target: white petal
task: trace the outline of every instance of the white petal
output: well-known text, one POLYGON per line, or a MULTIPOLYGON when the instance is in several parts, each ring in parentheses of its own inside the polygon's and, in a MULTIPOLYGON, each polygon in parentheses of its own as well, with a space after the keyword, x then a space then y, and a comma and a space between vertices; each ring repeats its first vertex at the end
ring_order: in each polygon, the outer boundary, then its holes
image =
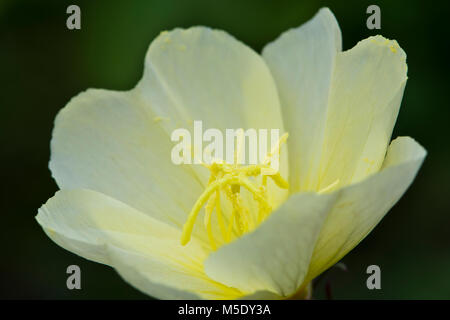
POLYGON ((170 161, 172 144, 170 138, 161 126, 152 119, 156 115, 148 108, 143 105, 139 97, 131 92, 120 92, 101 90, 89 90, 73 98, 57 117, 51 145, 51 155, 50 168, 55 179, 61 189, 88 189, 95 190, 119 200, 135 208, 160 220, 176 226, 182 226, 188 211, 204 188, 190 168, 175 165, 170 161))
POLYGON ((309 193, 292 195, 287 201, 253 232, 248 234, 221 248, 209 256, 205 263, 205 272, 212 278, 229 286, 234 287, 248 294, 267 291, 280 296, 286 297, 294 293, 302 283, 307 272, 310 259, 316 239, 319 233, 325 218, 334 200, 335 195, 320 195, 309 193))
POLYGON ((135 252, 123 250, 111 245, 107 245, 107 253, 111 263, 121 276, 129 283, 144 293, 162 299, 187 299, 191 300, 196 299, 234 299, 239 298, 242 294, 237 290, 225 286, 210 279, 204 274, 197 273, 194 275, 184 269, 174 268, 155 259, 135 252))
POLYGON ((366 39, 360 42, 352 49, 338 55, 332 81, 329 106, 327 112, 327 119, 318 180, 318 190, 339 179, 341 185, 358 182, 367 176, 378 171, 382 165, 399 109, 407 79, 406 55, 396 42, 378 36, 366 39))
POLYGON ((312 20, 299 28, 289 31, 273 43, 266 47, 263 54, 276 80, 279 90, 286 130, 292 134, 289 146, 291 191, 320 190, 338 182, 337 186, 341 187, 361 180, 381 167, 397 115, 406 81, 406 71, 405 54, 395 41, 390 41, 380 36, 372 37, 362 41, 349 51, 341 52, 341 38, 336 20, 328 9, 322 9, 312 20))
POLYGON ((348 252, 352 249, 370 232, 401 197, 413 181, 426 155, 426 151, 419 144, 409 137, 401 137, 394 140, 390 146, 381 171, 358 183, 338 191, 339 197, 323 226, 311 261, 311 266, 307 277, 309 281, 337 262, 348 252))
POLYGON ((269 70, 261 57, 251 49, 225 32, 202 27, 195 27, 186 30, 178 29, 163 33, 153 41, 147 53, 143 78, 136 89, 144 98, 149 107, 159 115, 172 120, 161 123, 170 131, 179 126, 191 126, 193 120, 202 120, 205 128, 217 128, 221 130, 243 128, 267 129, 274 128, 283 129, 280 107, 276 87, 269 70))
MULTIPOLYGON (((200 298, 199 296, 194 293, 168 286, 163 283, 160 283, 151 281, 153 272, 151 271, 154 270, 160 275, 171 278, 171 282, 175 277, 180 276, 180 274, 171 270, 164 266, 161 266, 158 262, 153 263, 144 257, 129 251, 126 251, 111 245, 105 245, 105 250, 110 262, 125 281, 142 292, 161 299, 165 299, 176 300, 181 299, 196 300, 200 298)), ((186 279, 180 279, 176 279, 181 282, 186 279)))
POLYGON ((49 237, 59 245, 68 250, 88 259, 109 265, 117 269, 126 280, 135 285, 136 279, 140 279, 139 289, 152 296, 160 298, 191 298, 195 297, 210 298, 236 297, 240 295, 236 290, 228 288, 213 281, 207 277, 203 271, 203 263, 207 255, 198 241, 194 239, 185 247, 180 245, 181 231, 158 221, 118 201, 94 191, 86 190, 71 190, 69 191, 60 191, 44 205, 40 209, 36 218, 49 237))
POLYGON ((269 66, 276 81, 280 97, 285 128, 290 135, 288 142, 289 150, 289 165, 291 192, 308 189, 308 174, 312 175, 317 174, 326 119, 326 115, 333 71, 336 54, 341 51, 341 33, 335 18, 329 9, 321 9, 314 18, 300 27, 283 33, 279 38, 265 47, 263 51, 263 56, 269 66))

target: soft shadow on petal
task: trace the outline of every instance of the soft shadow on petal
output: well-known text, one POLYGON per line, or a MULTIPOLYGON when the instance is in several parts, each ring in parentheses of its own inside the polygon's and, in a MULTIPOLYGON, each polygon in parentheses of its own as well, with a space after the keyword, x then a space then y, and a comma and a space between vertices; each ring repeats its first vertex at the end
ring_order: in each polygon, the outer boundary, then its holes
POLYGON ((426 155, 426 150, 410 137, 400 137, 391 142, 381 171, 358 183, 337 191, 338 199, 327 218, 321 231, 311 260, 311 264, 306 281, 311 280, 337 262, 360 242, 379 222, 403 195, 414 179, 426 155))
POLYGON ((85 258, 115 267, 126 280, 135 285, 138 278, 143 282, 137 287, 151 296, 162 298, 191 298, 197 296, 204 298, 213 298, 236 297, 242 295, 236 290, 228 288, 209 279, 203 271, 203 262, 206 258, 207 254, 199 242, 194 239, 185 247, 180 245, 180 231, 166 224, 160 222, 130 207, 123 203, 97 192, 88 190, 64 190, 59 192, 40 208, 36 219, 50 238, 60 246, 85 258))
POLYGON ((205 272, 212 278, 229 286, 237 288, 243 292, 249 294, 260 291, 268 291, 282 297, 287 297, 294 293, 301 284, 307 272, 314 245, 323 223, 337 195, 321 195, 310 193, 292 195, 287 201, 253 232, 245 235, 231 243, 222 247, 217 251, 211 254, 205 262, 205 272))
POLYGON ((239 300, 280 300, 284 298, 272 292, 268 291, 259 291, 248 295, 242 296, 244 297, 239 298, 239 300))

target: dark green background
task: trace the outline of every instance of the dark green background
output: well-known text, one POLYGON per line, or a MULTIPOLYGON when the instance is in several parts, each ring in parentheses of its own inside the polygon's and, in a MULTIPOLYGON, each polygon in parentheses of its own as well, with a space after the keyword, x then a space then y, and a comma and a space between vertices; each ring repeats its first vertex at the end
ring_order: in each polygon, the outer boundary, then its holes
MULTIPOLYGON (((349 268, 348 273, 333 269, 330 274, 334 298, 417 299, 450 298, 450 193, 449 107, 449 54, 445 47, 449 40, 448 4, 429 1, 213 1, 62 1, 0 0, 0 86, 1 208, 0 298, 66 299, 109 298, 117 299, 146 298, 122 280, 111 268, 82 259, 59 247, 48 238, 34 220, 37 210, 57 189, 48 169, 49 147, 54 117, 70 98, 86 88, 131 89, 141 76, 145 52, 150 43, 162 30, 195 25, 204 25, 225 30, 258 51, 267 43, 289 28, 298 26, 313 16, 320 7, 329 6, 340 23, 345 49, 349 49, 362 39, 377 33, 398 41, 408 55, 409 78, 394 135, 410 135, 426 147, 429 154, 415 182, 406 194, 367 238, 343 260, 349 268), (369 291, 365 286, 367 265, 378 264, 382 271, 382 290, 369 291), (71 31, 66 28, 66 7, 71 4, 79 4, 82 12, 82 30, 71 31), (66 290, 66 266, 78 264, 82 271, 82 291, 66 290), (382 30, 374 31, 366 29, 366 9, 369 4, 379 4, 382 14, 382 30)), ((316 298, 325 297, 321 286, 316 292, 316 298)))

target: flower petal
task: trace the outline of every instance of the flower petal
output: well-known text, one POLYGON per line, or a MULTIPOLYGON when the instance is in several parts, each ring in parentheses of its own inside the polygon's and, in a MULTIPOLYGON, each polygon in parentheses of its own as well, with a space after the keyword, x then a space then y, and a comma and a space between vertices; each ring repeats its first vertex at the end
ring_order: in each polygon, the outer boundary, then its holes
POLYGON ((240 298, 241 294, 238 290, 227 287, 208 278, 205 274, 201 273, 192 274, 182 269, 174 268, 165 264, 161 264, 158 260, 143 254, 122 249, 111 245, 107 245, 106 250, 111 263, 121 276, 127 282, 144 293, 162 299, 187 299, 191 300, 196 299, 233 299, 240 298))
MULTIPOLYGON (((200 298, 199 296, 194 293, 168 286, 163 283, 155 282, 151 281, 153 272, 151 271, 156 269, 156 272, 166 279, 168 277, 173 279, 175 273, 178 277, 180 274, 162 266, 141 255, 121 249, 112 245, 105 245, 105 251, 111 264, 125 281, 142 292, 160 299, 165 299, 176 300, 181 299, 196 300, 200 298)), ((180 280, 177 276, 177 281, 185 281, 182 276, 180 280)))
POLYGON ((245 235, 211 254, 205 262, 205 272, 213 279, 229 286, 237 288, 248 295, 260 291, 269 291, 277 295, 286 297, 294 293, 301 284, 307 272, 309 263, 315 242, 327 214, 334 201, 335 195, 320 195, 309 193, 292 195, 287 201, 253 232, 245 235))
POLYGON ((341 52, 341 40, 338 26, 331 12, 327 9, 323 9, 309 22, 297 29, 291 30, 266 47, 263 54, 276 80, 279 90, 286 130, 293 133, 289 148, 290 166, 292 191, 320 190, 332 185, 341 187, 361 180, 370 174, 378 171, 382 164, 399 108, 407 78, 406 55, 396 42, 388 40, 380 36, 371 37, 358 43, 352 50, 341 52))
POLYGON ((309 281, 337 262, 348 252, 352 249, 370 232, 401 197, 413 181, 426 155, 426 151, 419 144, 409 137, 399 137, 393 141, 389 147, 386 158, 383 164, 381 171, 358 183, 345 188, 338 191, 339 196, 321 231, 315 248, 307 278, 309 281))
POLYGON ((186 30, 178 29, 163 33, 153 41, 147 53, 143 78, 136 88, 151 109, 160 116, 171 120, 162 123, 170 132, 178 126, 192 126, 193 120, 202 120, 205 128, 216 128, 222 130, 229 128, 263 128, 267 129, 274 128, 283 129, 283 125, 276 87, 269 70, 262 58, 251 49, 225 32, 204 27, 194 27, 186 30))
POLYGON ((323 188, 339 179, 341 186, 360 181, 369 175, 378 171, 382 165, 400 106, 407 77, 406 55, 396 42, 385 39, 379 35, 359 42, 353 49, 342 53, 337 56, 329 99, 329 103, 318 181, 318 189, 323 188))
POLYGON ((142 212, 175 226, 181 227, 192 205, 204 187, 195 174, 184 166, 177 166, 170 161, 172 144, 170 138, 160 125, 153 120, 155 114, 143 104, 140 98, 132 92, 121 92, 91 89, 73 98, 69 103, 57 116, 51 144, 51 153, 50 169, 60 189, 89 189, 98 191, 126 203, 142 212))
POLYGON ((203 263, 207 255, 200 242, 194 239, 184 248, 180 243, 180 231, 168 225, 158 221, 130 207, 123 203, 97 192, 88 190, 64 190, 59 192, 44 205, 40 208, 36 219, 50 238, 64 248, 90 260, 110 265, 118 270, 125 279, 135 285, 138 278, 142 284, 137 287, 152 296, 160 298, 191 298, 195 297, 212 298, 236 297, 241 295, 238 291, 224 286, 213 281, 206 276, 203 270, 203 263))
POLYGON ((320 10, 313 19, 298 28, 289 30, 281 35, 278 39, 266 46, 263 51, 263 56, 270 68, 278 87, 281 102, 285 128, 291 134, 288 141, 289 151, 289 162, 291 192, 308 189, 308 183, 307 174, 318 172, 318 166, 321 154, 321 149, 328 105, 328 99, 336 56, 341 50, 341 35, 339 27, 335 18, 329 9, 325 8, 320 10))

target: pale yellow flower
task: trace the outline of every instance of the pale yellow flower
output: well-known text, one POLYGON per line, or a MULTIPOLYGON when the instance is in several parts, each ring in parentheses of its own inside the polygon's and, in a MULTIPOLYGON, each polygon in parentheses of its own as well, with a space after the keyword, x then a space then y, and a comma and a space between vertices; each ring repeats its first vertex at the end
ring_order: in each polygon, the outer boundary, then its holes
POLYGON ((286 32, 264 48, 262 56, 224 32, 201 27, 162 33, 151 45, 146 56, 143 78, 134 89, 124 92, 91 89, 73 98, 57 116, 51 144, 50 169, 61 190, 38 210, 37 220, 51 239, 61 246, 85 258, 112 266, 128 282, 145 293, 158 298, 204 298, 208 299, 304 297, 310 281, 338 261, 367 235, 404 193, 413 180, 426 154, 425 150, 410 137, 401 137, 390 141, 407 78, 406 55, 396 42, 377 36, 362 41, 350 50, 342 52, 340 30, 332 12, 323 8, 313 19, 300 27, 286 32), (279 129, 290 138, 281 148, 280 175, 266 181, 267 187, 249 173, 239 175, 228 197, 212 193, 192 212, 195 203, 225 171, 217 165, 210 170, 198 165, 176 165, 171 162, 171 132, 178 127, 192 128, 193 120, 202 120, 206 128, 250 128, 279 129), (237 218, 229 236, 224 228, 230 225, 232 212, 237 218), (188 216, 198 209, 199 216, 187 223, 188 216), (185 230, 183 246, 180 242, 184 225, 185 230), (252 183, 245 187, 244 178, 252 183), (210 171, 213 177, 208 186, 210 171))

